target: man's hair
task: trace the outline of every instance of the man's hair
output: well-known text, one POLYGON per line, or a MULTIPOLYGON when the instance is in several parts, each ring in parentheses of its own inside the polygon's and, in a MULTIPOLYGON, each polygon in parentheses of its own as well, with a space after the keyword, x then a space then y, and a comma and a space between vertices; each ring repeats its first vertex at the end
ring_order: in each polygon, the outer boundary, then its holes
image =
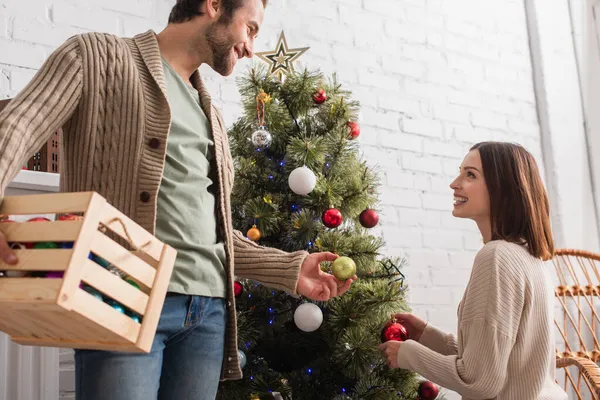
POLYGON ((503 142, 482 142, 473 146, 470 150, 478 150, 482 161, 483 173, 489 193, 491 218, 492 240, 503 240, 519 243, 526 243, 529 251, 533 256, 546 260, 552 258, 554 251, 554 243, 551 229, 549 200, 534 157, 520 145, 503 142))
MULTIPOLYGON (((171 23, 182 23, 190 20, 197 16, 203 15, 199 8, 208 0, 177 0, 170 14, 168 22, 171 23)), ((223 14, 226 19, 231 19, 235 11, 243 5, 245 1, 251 1, 249 0, 221 0, 221 5, 223 8, 223 14)), ((262 0, 263 6, 267 7, 268 0, 262 0)))

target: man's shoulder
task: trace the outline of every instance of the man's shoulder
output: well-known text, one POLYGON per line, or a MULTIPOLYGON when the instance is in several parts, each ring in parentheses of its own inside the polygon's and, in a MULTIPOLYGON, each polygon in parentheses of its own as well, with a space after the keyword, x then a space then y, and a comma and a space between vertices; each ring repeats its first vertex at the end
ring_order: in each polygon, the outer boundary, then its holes
POLYGON ((131 48, 135 42, 135 37, 122 37, 114 34, 103 32, 86 32, 75 35, 68 39, 69 42, 77 41, 80 46, 84 46, 93 49, 110 47, 123 48, 131 48))

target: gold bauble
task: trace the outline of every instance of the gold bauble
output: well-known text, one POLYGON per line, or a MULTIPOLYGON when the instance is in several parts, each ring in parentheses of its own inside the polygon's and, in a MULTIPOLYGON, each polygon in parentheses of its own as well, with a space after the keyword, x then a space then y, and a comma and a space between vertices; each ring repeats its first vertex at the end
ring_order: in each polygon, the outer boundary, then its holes
POLYGON ((252 228, 249 229, 246 235, 249 239, 256 242, 257 241, 261 238, 261 234, 260 230, 255 226, 257 225, 253 225, 252 228))

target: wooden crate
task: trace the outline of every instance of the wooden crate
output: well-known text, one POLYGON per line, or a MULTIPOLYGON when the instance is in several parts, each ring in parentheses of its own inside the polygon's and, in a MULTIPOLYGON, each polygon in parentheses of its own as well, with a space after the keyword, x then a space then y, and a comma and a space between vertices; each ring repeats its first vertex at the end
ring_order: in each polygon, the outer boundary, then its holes
POLYGON ((177 251, 163 243, 112 206, 101 196, 94 192, 6 196, 0 206, 0 213, 12 220, 21 219, 27 221, 34 215, 59 215, 51 222, 0 222, 0 229, 15 250, 20 263, 13 266, 0 262, 0 271, 6 271, 5 277, 0 277, 0 330, 9 334, 16 343, 28 345, 136 352, 149 352, 155 335, 177 251), (51 272, 63 277, 38 277, 51 272), (48 242, 58 244, 59 248, 48 248, 48 242))

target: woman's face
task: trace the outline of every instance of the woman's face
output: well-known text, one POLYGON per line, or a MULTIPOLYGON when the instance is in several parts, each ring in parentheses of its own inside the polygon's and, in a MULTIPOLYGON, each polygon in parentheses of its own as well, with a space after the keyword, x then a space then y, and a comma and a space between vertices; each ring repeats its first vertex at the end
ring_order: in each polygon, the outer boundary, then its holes
POLYGON ((484 178, 482 164, 480 154, 478 150, 471 150, 465 157, 459 169, 460 172, 458 176, 450 185, 454 192, 454 201, 453 216, 460 218, 468 218, 476 221, 489 221, 490 217, 490 202, 488 189, 484 178))

